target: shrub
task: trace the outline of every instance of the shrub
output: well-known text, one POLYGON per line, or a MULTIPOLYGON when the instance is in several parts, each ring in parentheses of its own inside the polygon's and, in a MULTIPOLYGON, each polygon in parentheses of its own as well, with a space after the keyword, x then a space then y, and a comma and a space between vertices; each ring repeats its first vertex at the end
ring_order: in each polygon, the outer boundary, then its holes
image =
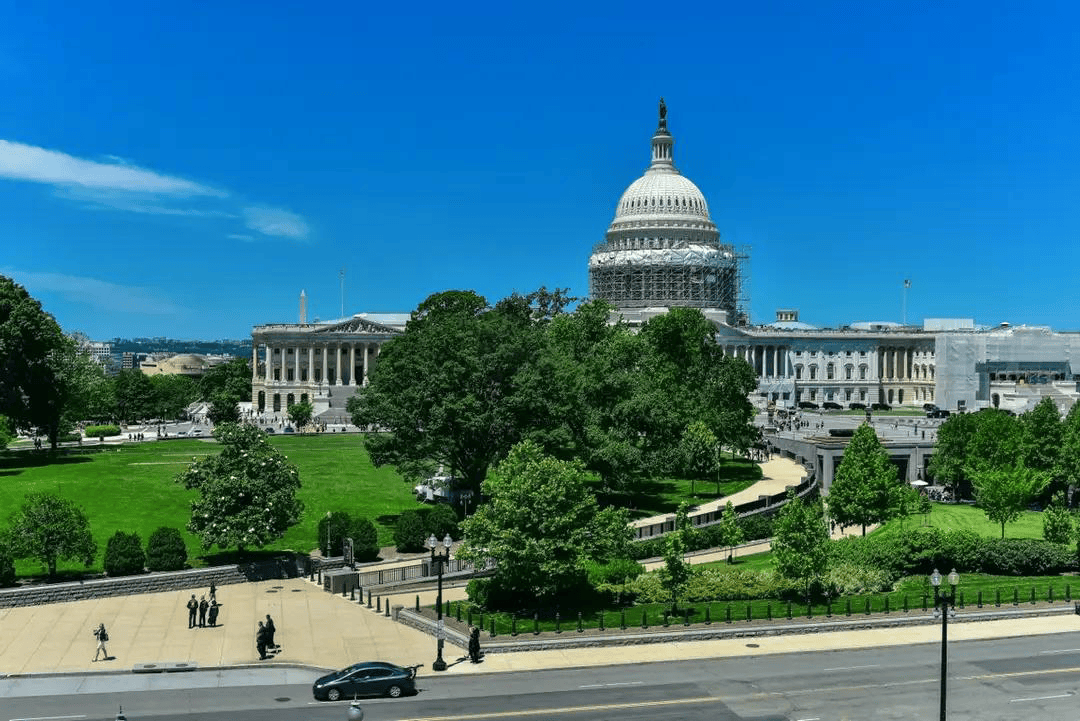
POLYGON ((594 587, 599 587, 610 584, 621 584, 628 579, 635 579, 644 572, 644 567, 632 559, 616 559, 606 563, 591 563, 587 564, 588 582, 594 587))
MULTIPOLYGON (((752 571, 735 568, 710 568, 692 567, 691 574, 681 598, 688 602, 697 602, 717 600, 747 600, 801 596, 805 589, 801 582, 787 580, 772 570, 752 571)), ((640 603, 665 603, 671 600, 670 590, 665 587, 658 572, 650 572, 641 575, 630 584, 630 589, 640 603)))
POLYGON ((184 569, 187 562, 187 550, 182 535, 178 529, 167 527, 160 527, 152 533, 147 542, 146 557, 146 565, 150 571, 172 571, 184 569))
POLYGON ((329 516, 320 517, 317 527, 317 535, 320 551, 324 558, 343 555, 343 541, 351 532, 355 520, 346 511, 332 511, 329 516))
POLYGON ((424 519, 418 511, 408 510, 401 513, 394 527, 394 539, 397 550, 403 552, 413 552, 425 550, 425 541, 427 537, 424 519))
POLYGON ((372 522, 365 517, 353 519, 350 532, 354 543, 354 556, 357 561, 370 561, 377 560, 379 556, 379 550, 377 534, 377 530, 372 522))
POLYGON ((1047 541, 1060 544, 1066 544, 1070 542, 1074 534, 1072 517, 1067 509, 1059 491, 1055 496, 1051 505, 1043 511, 1043 535, 1047 541))
POLYGON ((424 528, 425 538, 433 534, 440 542, 448 534, 454 539, 459 539, 458 518, 457 514, 453 507, 448 504, 438 504, 433 507, 425 510, 424 528))
POLYGON ((6 587, 15 585, 16 581, 16 577, 14 559, 10 549, 6 542, 0 541, 0 587, 6 587))
POLYGON ((146 556, 141 545, 141 540, 137 534, 117 531, 108 541, 104 559, 104 566, 106 573, 110 576, 121 576, 142 573, 146 564, 146 556))
POLYGON ((774 516, 770 513, 758 513, 738 519, 738 523, 743 532, 744 542, 766 539, 771 537, 772 533, 774 516))
POLYGON ((121 431, 118 425, 93 425, 86 427, 84 432, 87 437, 112 436, 119 435, 121 431))
POLYGON ((890 590, 892 586, 892 579, 888 573, 880 569, 845 563, 832 565, 828 570, 823 581, 826 590, 834 597, 880 592, 890 590))
POLYGON ((1064 546, 1037 539, 994 539, 981 547, 978 570, 985 573, 1004 575, 1031 576, 1052 574, 1072 567, 1075 563, 1075 557, 1071 550, 1064 546))

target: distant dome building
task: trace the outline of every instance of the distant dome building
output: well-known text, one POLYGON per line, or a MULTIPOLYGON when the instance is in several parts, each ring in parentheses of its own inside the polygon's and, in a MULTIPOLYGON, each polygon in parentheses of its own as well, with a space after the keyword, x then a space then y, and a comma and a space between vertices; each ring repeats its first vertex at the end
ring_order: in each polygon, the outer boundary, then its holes
POLYGON ((721 243, 704 197, 696 185, 677 170, 673 158, 674 138, 667 129, 666 106, 661 98, 658 127, 652 139, 652 160, 644 175, 632 183, 621 196, 604 241, 595 247, 589 261, 590 298, 608 300, 621 311, 637 310, 639 315, 648 315, 647 309, 662 309, 679 306, 702 308, 711 318, 733 325, 739 323, 739 260, 732 246, 721 243))

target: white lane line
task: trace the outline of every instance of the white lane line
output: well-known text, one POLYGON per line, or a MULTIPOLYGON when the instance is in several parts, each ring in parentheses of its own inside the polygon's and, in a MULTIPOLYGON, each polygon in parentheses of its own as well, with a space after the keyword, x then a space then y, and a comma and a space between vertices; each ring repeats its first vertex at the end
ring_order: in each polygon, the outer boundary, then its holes
POLYGON ((806 718, 798 719, 795 721, 820 721, 820 717, 812 717, 810 718, 806 718))
POLYGON ((1038 652, 1041 654, 1053 654, 1076 653, 1080 653, 1080 648, 1075 649, 1050 650, 1038 652))
POLYGON ((580 685, 579 688, 590 688, 613 687, 628 686, 641 685, 645 682, 639 681, 632 682, 617 682, 596 684, 584 685, 580 685))
POLYGON ((855 670, 860 669, 877 668, 881 666, 878 663, 873 665, 850 666, 846 667, 838 667, 822 669, 823 672, 846 670, 855 670))
POLYGON ((1014 699, 1010 699, 1010 703, 1025 702, 1068 698, 1074 695, 1073 692, 1066 692, 1068 693, 1038 697, 1014 699))
POLYGON ((42 721, 66 719, 86 718, 86 715, 65 715, 63 716, 30 717, 17 719, 10 719, 10 721, 42 721))

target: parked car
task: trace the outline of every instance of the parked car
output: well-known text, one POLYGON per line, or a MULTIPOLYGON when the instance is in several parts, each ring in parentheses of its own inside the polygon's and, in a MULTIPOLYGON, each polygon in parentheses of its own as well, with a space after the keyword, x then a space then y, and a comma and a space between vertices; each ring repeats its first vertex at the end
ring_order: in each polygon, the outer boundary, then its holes
POLYGON ((405 693, 412 694, 416 692, 415 677, 418 666, 402 667, 391 663, 376 661, 368 661, 359 663, 319 678, 312 686, 313 695, 316 700, 336 701, 357 696, 371 696, 386 695, 396 698, 405 693))
POLYGON ((268 427, 264 428, 265 433, 270 434, 274 434, 276 430, 272 427, 268 426, 268 427))
POLYGON ((930 412, 938 409, 938 405, 931 403, 924 403, 923 406, 924 411, 930 412))
POLYGON ((946 418, 950 416, 950 411, 938 408, 932 409, 934 410, 927 411, 926 416, 928 418, 946 418))
POLYGON ((867 407, 865 403, 859 402, 853 402, 849 404, 849 409, 856 410, 865 410, 867 407))
POLYGON ((892 406, 887 403, 873 403, 871 406, 872 410, 881 411, 888 411, 892 410, 892 406))
POLYGON ((195 429, 191 431, 190 435, 193 436, 202 436, 203 434, 203 430, 201 429, 195 429))
POLYGON ((818 410, 818 404, 810 401, 800 401, 798 404, 799 409, 818 410))
POLYGON ((836 402, 831 401, 827 401, 822 404, 822 408, 828 410, 842 410, 843 408, 841 404, 836 402))

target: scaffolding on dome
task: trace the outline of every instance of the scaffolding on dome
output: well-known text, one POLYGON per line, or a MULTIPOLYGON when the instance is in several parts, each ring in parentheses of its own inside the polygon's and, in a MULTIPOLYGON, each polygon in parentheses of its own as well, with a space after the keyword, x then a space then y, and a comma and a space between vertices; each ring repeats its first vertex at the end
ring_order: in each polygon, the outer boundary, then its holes
POLYGON ((745 248, 736 249, 731 245, 698 241, 680 244, 676 247, 617 249, 605 241, 595 246, 589 260, 589 294, 591 298, 607 300, 618 308, 679 307, 716 308, 726 311, 728 325, 746 324, 748 303, 744 273, 749 257, 745 248))

